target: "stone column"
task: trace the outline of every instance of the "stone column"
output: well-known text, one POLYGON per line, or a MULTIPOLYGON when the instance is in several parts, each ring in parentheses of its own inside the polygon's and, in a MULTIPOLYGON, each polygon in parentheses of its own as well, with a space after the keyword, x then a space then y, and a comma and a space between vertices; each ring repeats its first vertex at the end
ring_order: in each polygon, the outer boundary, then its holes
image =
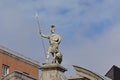
POLYGON ((53 63, 46 63, 48 64, 44 64, 41 66, 42 74, 40 78, 40 80, 68 80, 64 74, 63 73, 68 70, 66 69, 59 64, 53 63))

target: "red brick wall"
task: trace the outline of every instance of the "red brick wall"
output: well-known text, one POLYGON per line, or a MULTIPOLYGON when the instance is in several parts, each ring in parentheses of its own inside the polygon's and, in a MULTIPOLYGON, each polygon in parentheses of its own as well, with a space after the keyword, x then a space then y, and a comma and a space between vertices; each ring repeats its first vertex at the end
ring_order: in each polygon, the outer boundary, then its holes
POLYGON ((7 55, 3 54, 0 53, 0 77, 2 77, 2 64, 4 64, 8 66, 9 66, 9 72, 12 72, 16 70, 21 72, 25 72, 29 74, 31 76, 35 78, 38 78, 39 76, 39 71, 38 73, 39 69, 38 68, 33 66, 21 61, 11 57, 7 55))

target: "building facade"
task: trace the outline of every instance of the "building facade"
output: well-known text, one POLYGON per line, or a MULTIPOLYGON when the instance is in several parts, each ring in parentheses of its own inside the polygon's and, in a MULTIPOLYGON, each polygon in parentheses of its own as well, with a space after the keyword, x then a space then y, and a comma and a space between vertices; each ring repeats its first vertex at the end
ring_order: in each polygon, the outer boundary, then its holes
POLYGON ((0 78, 2 78, 7 75, 15 71, 21 72, 22 73, 33 77, 38 79, 39 77, 39 69, 40 67, 38 62, 24 56, 20 54, 5 47, 1 46, 0 47, 0 78))

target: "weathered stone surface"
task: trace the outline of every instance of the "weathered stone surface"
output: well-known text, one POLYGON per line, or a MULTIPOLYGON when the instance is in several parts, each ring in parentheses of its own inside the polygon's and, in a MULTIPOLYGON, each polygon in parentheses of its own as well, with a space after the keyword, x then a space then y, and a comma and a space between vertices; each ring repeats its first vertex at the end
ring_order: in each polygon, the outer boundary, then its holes
POLYGON ((1 80, 38 80, 24 73, 18 72, 19 71, 15 71, 11 73, 2 78, 1 80))
POLYGON ((59 64, 54 64, 56 63, 52 64, 53 63, 49 64, 51 63, 42 65, 41 70, 42 70, 42 74, 40 78, 40 80, 69 80, 66 78, 67 77, 63 75, 64 72, 68 70, 66 69, 59 64))
POLYGON ((69 80, 112 80, 104 76, 102 76, 96 73, 81 67, 73 65, 74 69, 76 70, 76 74, 68 77, 69 80))

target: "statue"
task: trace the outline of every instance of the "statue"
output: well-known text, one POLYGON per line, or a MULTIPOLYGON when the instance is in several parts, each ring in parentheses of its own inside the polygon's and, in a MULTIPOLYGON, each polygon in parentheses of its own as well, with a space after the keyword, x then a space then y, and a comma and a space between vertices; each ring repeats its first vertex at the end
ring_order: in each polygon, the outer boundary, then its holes
POLYGON ((49 35, 44 35, 43 32, 42 34, 40 30, 40 35, 44 38, 45 38, 49 39, 49 43, 50 45, 47 51, 46 60, 47 58, 46 62, 48 63, 49 61, 49 57, 51 53, 53 57, 52 63, 56 63, 61 64, 62 60, 62 55, 59 51, 59 45, 61 41, 61 37, 57 34, 55 32, 55 26, 53 25, 51 25, 51 34, 49 35))

